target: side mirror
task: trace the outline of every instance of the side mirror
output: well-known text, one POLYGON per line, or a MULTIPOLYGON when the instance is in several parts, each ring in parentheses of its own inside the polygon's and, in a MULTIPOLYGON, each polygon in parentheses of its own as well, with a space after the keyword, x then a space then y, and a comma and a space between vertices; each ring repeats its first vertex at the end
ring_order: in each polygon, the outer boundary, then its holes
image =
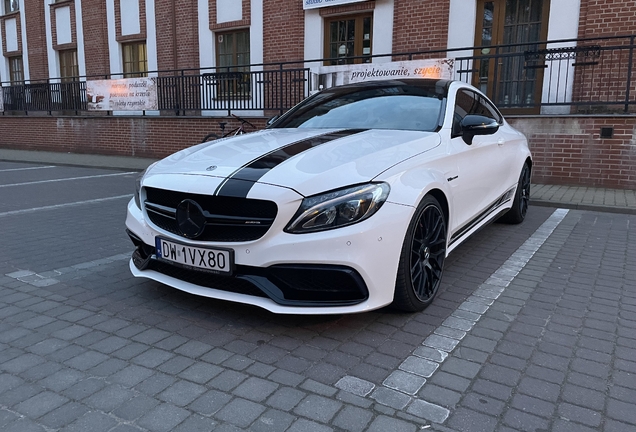
POLYGON ((269 119, 268 120, 266 124, 268 126, 272 125, 274 122, 280 118, 280 115, 277 114, 269 119))
POLYGON ((474 136, 479 135, 490 135, 496 133, 498 130, 500 125, 496 120, 480 115, 466 115, 460 124, 462 132, 462 138, 468 145, 472 144, 474 136))

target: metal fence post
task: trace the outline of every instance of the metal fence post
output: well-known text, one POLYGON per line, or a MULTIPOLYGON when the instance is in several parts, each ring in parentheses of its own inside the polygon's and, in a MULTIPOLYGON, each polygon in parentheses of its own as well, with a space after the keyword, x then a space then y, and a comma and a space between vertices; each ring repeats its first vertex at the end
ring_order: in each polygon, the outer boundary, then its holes
POLYGON ((633 58, 635 39, 636 35, 632 35, 630 39, 630 46, 628 66, 627 77, 625 102, 624 111, 627 114, 629 110, 630 99, 631 81, 633 66, 633 58))
POLYGON ((283 81, 283 65, 282 62, 279 66, 279 114, 282 115, 283 113, 283 88, 284 90, 283 81))

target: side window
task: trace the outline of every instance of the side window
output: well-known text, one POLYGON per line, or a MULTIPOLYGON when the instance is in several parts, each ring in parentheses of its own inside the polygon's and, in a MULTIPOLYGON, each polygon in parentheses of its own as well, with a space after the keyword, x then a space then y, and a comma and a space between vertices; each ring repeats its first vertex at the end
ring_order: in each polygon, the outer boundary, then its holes
POLYGON ((501 124, 502 122, 502 117, 493 105, 487 100, 483 96, 478 96, 479 100, 478 104, 476 106, 476 110, 473 114, 481 115, 495 120, 501 124))
POLYGON ((496 120, 499 124, 503 123, 503 118, 496 108, 486 99, 482 96, 470 90, 461 90, 457 93, 455 106, 452 133, 450 138, 461 136, 461 128, 460 123, 466 115, 481 115, 496 120))
POLYGON ((453 123, 451 138, 453 138, 461 135, 461 130, 460 123, 466 115, 473 113, 475 105, 475 93, 465 90, 460 90, 457 94, 455 103, 453 123))

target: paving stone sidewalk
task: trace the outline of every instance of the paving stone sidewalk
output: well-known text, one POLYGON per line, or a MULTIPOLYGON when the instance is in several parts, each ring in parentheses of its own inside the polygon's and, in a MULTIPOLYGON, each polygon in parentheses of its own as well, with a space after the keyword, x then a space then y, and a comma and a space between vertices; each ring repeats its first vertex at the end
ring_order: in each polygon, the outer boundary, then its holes
POLYGON ((427 399, 450 409, 452 414, 443 426, 435 425, 434 430, 475 432, 484 431, 620 431, 627 432, 636 430, 636 261, 636 236, 632 230, 636 218, 576 211, 569 214, 541 248, 457 346, 429 387, 423 390, 427 399))
POLYGON ((273 315, 259 309, 191 296, 153 282, 132 278, 127 268, 129 252, 118 207, 101 203, 97 210, 51 210, 44 225, 32 214, 3 218, 3 246, 0 257, 0 430, 4 432, 100 431, 109 432, 154 431, 396 431, 415 432, 420 430, 453 431, 636 431, 636 253, 635 216, 627 213, 595 212, 532 206, 527 220, 519 226, 492 225, 478 233, 448 257, 442 291, 434 304, 421 314, 399 314, 388 310, 340 317, 289 317, 273 315), (96 245, 108 245, 108 253, 96 257, 96 245))

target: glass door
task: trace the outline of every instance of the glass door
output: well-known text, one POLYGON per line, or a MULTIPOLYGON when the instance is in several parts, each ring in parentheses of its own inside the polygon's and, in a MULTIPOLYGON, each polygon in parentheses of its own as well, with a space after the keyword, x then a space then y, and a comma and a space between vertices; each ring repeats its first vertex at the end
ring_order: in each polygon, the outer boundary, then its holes
POLYGON ((485 92, 500 107, 508 112, 530 113, 538 111, 542 92, 543 73, 545 66, 544 62, 526 61, 526 53, 536 51, 545 47, 540 42, 545 41, 547 37, 547 24, 549 12, 549 0, 478 0, 475 44, 482 47, 476 50, 475 72, 472 84, 485 92), (502 47, 490 47, 496 45, 505 45, 502 47))

